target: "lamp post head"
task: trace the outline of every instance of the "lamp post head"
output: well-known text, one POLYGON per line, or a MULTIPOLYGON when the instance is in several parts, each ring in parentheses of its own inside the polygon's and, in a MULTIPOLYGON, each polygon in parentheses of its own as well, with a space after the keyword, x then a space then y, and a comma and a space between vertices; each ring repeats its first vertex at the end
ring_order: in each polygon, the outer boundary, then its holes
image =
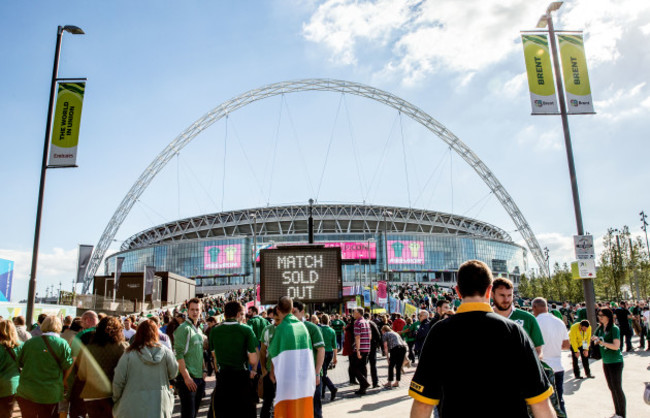
POLYGON ((85 32, 80 28, 76 26, 72 25, 67 25, 62 28, 62 31, 66 31, 72 34, 78 35, 79 34, 85 34, 85 32))

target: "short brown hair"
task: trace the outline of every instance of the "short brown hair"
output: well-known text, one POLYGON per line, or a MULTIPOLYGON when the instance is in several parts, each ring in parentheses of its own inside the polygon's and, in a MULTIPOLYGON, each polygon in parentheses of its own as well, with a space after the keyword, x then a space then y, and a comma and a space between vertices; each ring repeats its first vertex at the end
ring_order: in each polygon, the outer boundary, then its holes
POLYGON ((282 296, 279 300, 277 305, 276 307, 277 311, 283 314, 286 314, 291 313, 293 306, 293 302, 291 298, 287 296, 282 296))
POLYGON ((489 267, 483 262, 476 260, 469 260, 462 264, 459 269, 457 275, 458 290, 462 297, 481 296, 485 295, 489 286, 493 283, 492 273, 489 267))
POLYGON ((495 290, 502 287, 509 290, 514 288, 513 282, 509 280, 509 279, 501 277, 494 279, 493 284, 492 282, 493 288, 493 290, 495 290))
POLYGON ((195 297, 191 299, 187 302, 187 305, 188 309, 190 305, 194 303, 199 305, 200 308, 202 305, 202 303, 200 299, 195 297))

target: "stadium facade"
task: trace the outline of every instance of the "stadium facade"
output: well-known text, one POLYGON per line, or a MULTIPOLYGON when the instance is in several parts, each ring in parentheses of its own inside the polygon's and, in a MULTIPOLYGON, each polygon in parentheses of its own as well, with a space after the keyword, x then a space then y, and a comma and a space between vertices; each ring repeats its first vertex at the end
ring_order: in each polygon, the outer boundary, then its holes
MULTIPOLYGON (((441 212, 409 208, 365 205, 319 204, 313 206, 314 234, 315 244, 341 247, 344 285, 362 284, 383 279, 388 271, 390 283, 430 283, 453 284, 459 264, 469 259, 476 259, 486 262, 497 276, 507 277, 517 284, 522 273, 527 270, 527 249, 513 242, 511 237, 502 229, 478 220, 441 212)), ((223 212, 192 217, 171 222, 148 229, 130 237, 122 244, 121 251, 105 258, 105 274, 114 274, 117 257, 124 257, 122 272, 143 272, 146 266, 155 266, 156 271, 167 271, 194 279, 199 293, 210 292, 226 286, 244 286, 253 284, 253 251, 259 262, 259 250, 276 246, 304 244, 308 242, 309 206, 278 206, 223 212)), ((256 276, 259 281, 259 265, 256 276)))

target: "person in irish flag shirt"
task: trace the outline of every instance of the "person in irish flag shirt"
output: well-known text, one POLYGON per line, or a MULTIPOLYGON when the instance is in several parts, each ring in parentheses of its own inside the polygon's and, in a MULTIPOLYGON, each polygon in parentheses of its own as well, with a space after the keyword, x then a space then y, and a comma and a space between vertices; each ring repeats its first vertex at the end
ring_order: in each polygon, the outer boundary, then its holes
POLYGON ((293 302, 291 298, 284 296, 281 297, 277 306, 277 314, 281 321, 277 327, 268 349, 269 356, 271 360, 271 380, 276 383, 276 394, 274 404, 274 418, 313 418, 313 399, 319 375, 315 373, 315 368, 310 335, 304 324, 292 314, 293 302))

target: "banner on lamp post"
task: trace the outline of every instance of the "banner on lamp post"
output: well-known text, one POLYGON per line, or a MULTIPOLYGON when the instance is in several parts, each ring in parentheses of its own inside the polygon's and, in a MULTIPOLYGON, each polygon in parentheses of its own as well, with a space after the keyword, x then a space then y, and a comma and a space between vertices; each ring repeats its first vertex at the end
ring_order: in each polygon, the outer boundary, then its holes
POLYGON ((155 273, 155 267, 153 266, 146 266, 145 269, 144 280, 145 278, 145 287, 144 285, 145 292, 145 296, 148 295, 152 295, 153 293, 153 285, 155 273))
POLYGON ((59 83, 52 130, 48 167, 72 167, 76 166, 77 149, 84 94, 85 90, 85 82, 67 82, 63 83, 59 83))
POLYGON ((79 245, 78 256, 78 269, 76 283, 83 283, 86 272, 94 247, 91 245, 79 245))
POLYGON ((564 84, 567 99, 567 108, 569 114, 594 114, 594 110, 593 103, 588 75, 586 59, 582 35, 558 35, 559 46, 564 84))
POLYGON ((549 50, 547 35, 522 35, 522 40, 531 101, 532 115, 558 114, 559 113, 550 55, 549 50))
POLYGON ((116 294, 119 286, 119 282, 122 271, 122 267, 125 259, 125 257, 117 257, 116 260, 115 276, 114 285, 115 292, 116 294))

